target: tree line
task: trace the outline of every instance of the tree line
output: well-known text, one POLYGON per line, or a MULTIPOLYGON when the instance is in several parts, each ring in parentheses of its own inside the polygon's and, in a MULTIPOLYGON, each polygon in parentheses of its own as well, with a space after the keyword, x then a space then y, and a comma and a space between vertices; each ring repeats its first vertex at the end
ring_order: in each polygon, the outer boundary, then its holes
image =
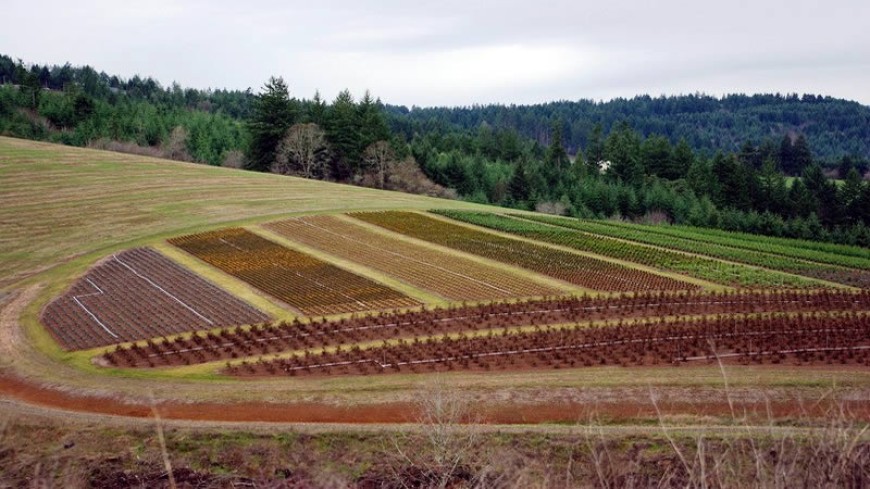
POLYGON ((689 225, 870 246, 870 184, 861 177, 868 169, 868 161, 845 156, 828 175, 816 159, 805 137, 786 135, 778 145, 768 140, 758 146, 746 141, 737 152, 717 152, 710 157, 694 149, 684 138, 675 144, 662 134, 645 137, 625 122, 606 133, 601 125, 594 125, 587 138, 588 144, 571 157, 563 141, 563 123, 557 120, 551 127, 548 147, 522 137, 510 129, 495 129, 485 124, 473 132, 455 129, 418 135, 410 142, 411 151, 425 173, 437 183, 456 189, 463 198, 474 201, 588 218, 614 218, 662 221, 689 225), (786 171, 797 176, 787 178, 786 171))
POLYGON ((485 124, 497 129, 509 129, 544 146, 549 145, 552 125, 557 119, 564 122, 562 138, 565 147, 571 153, 590 144, 589 138, 595 126, 600 124, 607 134, 624 121, 645 137, 655 134, 664 136, 675 142, 684 138, 695 151, 711 155, 718 151, 738 151, 746 140, 757 145, 772 134, 803 134, 821 162, 838 160, 845 155, 867 157, 870 153, 870 108, 855 102, 812 94, 733 94, 721 98, 700 94, 674 96, 619 98, 604 102, 588 100, 562 101, 530 105, 478 105, 467 107, 442 107, 422 108, 387 105, 393 130, 411 138, 413 134, 437 126, 473 131, 485 124))
POLYGON ((670 222, 867 245, 870 203, 868 184, 861 180, 868 168, 870 109, 854 103, 818 96, 738 95, 718 99, 701 95, 552 103, 530 106, 412 109, 386 105, 366 92, 359 100, 345 89, 329 103, 317 93, 310 99, 295 98, 282 78, 273 77, 258 91, 199 90, 162 86, 152 78, 123 79, 86 67, 29 65, 0 56, 0 134, 128 151, 151 151, 156 156, 387 188, 585 217, 666 220, 670 222))

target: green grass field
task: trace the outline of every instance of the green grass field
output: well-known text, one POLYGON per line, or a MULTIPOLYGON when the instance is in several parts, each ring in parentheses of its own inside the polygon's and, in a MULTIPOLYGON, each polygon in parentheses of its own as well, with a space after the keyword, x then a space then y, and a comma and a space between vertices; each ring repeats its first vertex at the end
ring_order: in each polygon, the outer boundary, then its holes
POLYGON ((0 137, 0 288, 6 287, 42 271, 95 252, 105 253, 165 237, 224 226, 261 222, 291 215, 355 210, 453 208, 483 208, 472 204, 394 192, 187 163, 168 162, 150 158, 0 137))

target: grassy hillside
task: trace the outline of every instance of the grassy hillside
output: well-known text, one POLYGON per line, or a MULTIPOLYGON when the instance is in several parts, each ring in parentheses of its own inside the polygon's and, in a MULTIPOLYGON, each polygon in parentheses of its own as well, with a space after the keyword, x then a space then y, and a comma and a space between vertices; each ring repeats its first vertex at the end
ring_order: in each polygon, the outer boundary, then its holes
POLYGON ((434 207, 478 207, 466 203, 295 178, 170 161, 0 137, 0 271, 0 288, 7 287, 33 274, 78 256, 129 246, 148 238, 238 223, 270 220, 280 216, 311 212, 374 209, 424 209, 434 207))

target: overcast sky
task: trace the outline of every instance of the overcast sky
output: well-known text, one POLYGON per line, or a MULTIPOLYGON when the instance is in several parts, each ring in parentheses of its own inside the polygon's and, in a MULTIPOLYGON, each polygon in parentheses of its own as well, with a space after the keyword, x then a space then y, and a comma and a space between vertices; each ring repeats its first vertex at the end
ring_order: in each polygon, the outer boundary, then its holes
POLYGON ((721 1, 683 0, 513 1, 441 0, 436 2, 319 0, 305 1, 170 1, 63 1, 9 2, 2 10, 0 52, 29 62, 87 64, 110 74, 152 76, 166 86, 175 80, 184 86, 258 90, 270 75, 283 75, 295 97, 310 98, 317 89, 330 100, 344 87, 359 95, 367 88, 388 103, 423 106, 486 103, 531 103, 564 99, 629 97, 639 94, 794 92, 818 93, 855 100, 870 106, 870 0, 741 0, 721 1))

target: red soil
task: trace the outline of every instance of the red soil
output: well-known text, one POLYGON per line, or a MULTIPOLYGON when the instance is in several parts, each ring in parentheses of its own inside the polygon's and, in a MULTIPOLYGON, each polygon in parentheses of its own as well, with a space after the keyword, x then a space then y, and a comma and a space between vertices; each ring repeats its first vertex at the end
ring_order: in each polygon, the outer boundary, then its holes
MULTIPOLYGON (((418 419, 417 407, 409 403, 387 403, 340 406, 312 403, 275 404, 271 403, 194 403, 158 402, 157 407, 162 418, 174 420, 242 422, 322 423, 356 423, 360 424, 405 423, 418 419)), ((650 400, 626 399, 616 403, 600 403, 554 402, 533 404, 487 403, 474 406, 480 422, 494 424, 527 424, 573 422, 584 422, 590 419, 614 421, 627 421, 640 418, 654 418, 658 415, 650 400)), ((73 394, 30 383, 17 377, 0 375, 0 396, 14 398, 25 403, 69 411, 140 418, 154 417, 150 404, 138 401, 126 402, 110 397, 73 394)), ((734 401, 735 412, 766 413, 768 406, 774 418, 802 418, 827 416, 835 401, 801 404, 794 401, 774 401, 767 404, 761 401, 734 401)), ((658 406, 663 416, 683 415, 698 416, 730 416, 731 410, 726 400, 716 401, 686 399, 681 401, 661 401, 658 406)), ((870 420, 870 403, 860 400, 837 401, 837 406, 851 413, 855 419, 870 420)))

